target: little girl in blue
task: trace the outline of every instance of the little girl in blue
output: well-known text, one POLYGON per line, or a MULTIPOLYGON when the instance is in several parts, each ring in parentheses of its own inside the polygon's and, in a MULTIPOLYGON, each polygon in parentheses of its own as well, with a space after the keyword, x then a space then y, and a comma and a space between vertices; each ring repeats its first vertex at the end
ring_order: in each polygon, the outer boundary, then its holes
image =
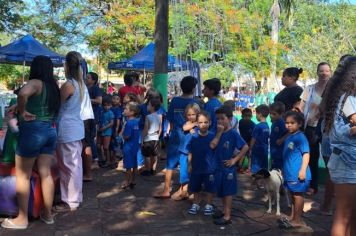
POLYGON ((250 145, 251 167, 251 171, 253 175, 262 169, 268 169, 268 147, 269 141, 268 143, 270 132, 269 127, 266 121, 266 119, 269 114, 269 107, 266 105, 261 105, 256 108, 256 117, 259 122, 255 127, 253 131, 250 145))
POLYGON ((114 115, 112 111, 110 110, 112 103, 111 97, 107 96, 109 97, 104 97, 102 105, 103 105, 103 110, 100 117, 99 125, 99 129, 100 137, 97 141, 97 142, 103 150, 103 164, 102 162, 103 167, 111 166, 111 165, 115 164, 115 157, 112 157, 109 147, 110 145, 112 133, 112 127, 114 123, 114 115))
POLYGON ((135 184, 135 175, 137 168, 137 153, 140 146, 139 143, 139 119, 138 117, 140 112, 139 105, 133 102, 130 102, 125 105, 124 114, 127 120, 127 121, 123 129, 122 135, 124 140, 123 153, 123 163, 126 170, 126 179, 124 183, 121 187, 123 189, 130 188, 130 189, 134 188, 135 184))
POLYGON ((188 184, 189 180, 188 167, 188 157, 189 151, 187 147, 192 137, 192 135, 197 134, 198 130, 197 123, 197 116, 200 111, 200 108, 198 104, 193 103, 187 105, 185 110, 186 122, 183 127, 182 141, 178 149, 180 154, 179 165, 180 163, 180 188, 172 195, 172 199, 177 201, 182 200, 188 197, 188 184))
POLYGON ((183 132, 182 128, 185 122, 185 117, 184 112, 187 105, 193 103, 197 103, 194 99, 194 93, 197 82, 197 78, 190 76, 186 76, 181 80, 180 85, 183 93, 180 97, 175 97, 172 99, 168 109, 167 118, 170 123, 169 133, 169 137, 167 145, 167 160, 165 178, 165 183, 163 192, 154 195, 154 197, 163 199, 170 198, 171 184, 171 180, 173 171, 176 167, 180 161, 180 155, 179 148, 184 138, 183 132))
POLYGON ((292 196, 292 209, 290 219, 283 218, 279 221, 280 225, 279 226, 284 229, 288 228, 288 229, 297 227, 306 226, 302 219, 302 216, 304 204, 304 199, 303 195, 308 189, 311 178, 311 173, 308 165, 310 156, 309 153, 310 152, 307 137, 299 130, 303 125, 304 119, 303 114, 293 111, 288 111, 285 115, 285 121, 288 132, 290 134, 285 141, 283 153, 283 172, 284 184, 290 192, 292 196))

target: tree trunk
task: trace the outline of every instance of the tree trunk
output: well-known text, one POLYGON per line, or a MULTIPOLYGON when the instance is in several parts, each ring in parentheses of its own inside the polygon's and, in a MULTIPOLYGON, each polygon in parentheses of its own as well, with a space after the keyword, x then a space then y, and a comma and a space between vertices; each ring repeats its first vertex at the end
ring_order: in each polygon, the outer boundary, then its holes
POLYGON ((279 28, 279 24, 280 8, 278 0, 274 0, 273 4, 271 8, 270 13, 272 18, 272 22, 271 39, 273 43, 272 53, 271 64, 271 74, 269 80, 268 78, 267 87, 268 91, 271 91, 272 88, 277 88, 278 85, 277 80, 276 73, 278 48, 279 28))
POLYGON ((155 41, 154 64, 154 74, 153 83, 154 87, 162 94, 164 102, 164 106, 167 107, 167 94, 168 72, 168 11, 169 7, 168 0, 155 0, 156 11, 155 26, 155 41))

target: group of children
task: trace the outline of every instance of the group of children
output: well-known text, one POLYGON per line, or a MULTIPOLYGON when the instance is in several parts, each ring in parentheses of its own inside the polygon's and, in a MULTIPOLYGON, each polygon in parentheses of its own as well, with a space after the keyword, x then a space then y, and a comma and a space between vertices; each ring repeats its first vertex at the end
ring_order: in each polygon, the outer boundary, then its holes
POLYGON ((107 95, 103 97, 102 106, 98 122, 97 148, 101 154, 100 163, 100 167, 106 167, 117 168, 116 156, 123 157, 123 164, 126 174, 126 179, 121 188, 123 189, 130 188, 134 188, 135 184, 135 173, 140 166, 142 175, 151 175, 155 174, 156 170, 159 142, 162 135, 162 130, 164 130, 163 116, 166 112, 162 106, 162 99, 159 93, 150 88, 146 95, 144 103, 140 104, 138 95, 131 93, 127 93, 124 97, 121 104, 119 94, 107 95))
POLYGON ((242 111, 242 118, 239 123, 234 115, 234 103, 226 102, 222 104, 217 97, 221 88, 220 79, 211 79, 204 82, 203 95, 209 99, 205 104, 193 98, 197 82, 194 77, 188 76, 182 79, 181 83, 182 95, 171 99, 167 114, 161 105, 162 100, 158 92, 151 89, 147 92, 145 102, 140 105, 133 94, 126 94, 121 107, 118 95, 104 98, 103 103, 103 110, 99 123, 99 132, 98 143, 104 154, 104 158, 111 166, 115 162, 114 153, 119 144, 118 136, 123 137, 123 163, 126 170, 126 179, 121 188, 133 188, 135 184, 135 173, 138 166, 143 165, 144 169, 141 173, 145 175, 155 175, 160 138, 167 136, 167 158, 164 190, 154 197, 161 198, 172 198, 177 201, 187 198, 189 192, 194 194, 193 204, 188 212, 193 215, 198 213, 202 199, 201 191, 206 192, 204 215, 213 215, 214 223, 218 225, 226 225, 231 223, 232 198, 237 194, 237 171, 243 172, 242 166, 246 155, 249 159, 247 172, 255 174, 262 169, 269 169, 269 154, 271 158, 271 168, 282 169, 286 187, 292 192, 293 204, 292 216, 289 221, 281 220, 282 228, 288 224, 299 225, 303 224, 301 217, 303 206, 303 193, 307 190, 310 179, 310 172, 308 168, 309 154, 309 146, 304 134, 300 131, 303 124, 303 115, 294 111, 285 112, 284 104, 279 102, 274 103, 269 106, 261 105, 256 108, 256 117, 259 123, 255 125, 252 119, 252 111, 247 108, 242 111), (179 164, 180 188, 171 196, 171 182, 173 171, 179 164), (212 204, 214 194, 222 199, 223 207, 223 212, 215 211, 212 204), (271 131, 266 121, 269 114, 272 122, 271 131))

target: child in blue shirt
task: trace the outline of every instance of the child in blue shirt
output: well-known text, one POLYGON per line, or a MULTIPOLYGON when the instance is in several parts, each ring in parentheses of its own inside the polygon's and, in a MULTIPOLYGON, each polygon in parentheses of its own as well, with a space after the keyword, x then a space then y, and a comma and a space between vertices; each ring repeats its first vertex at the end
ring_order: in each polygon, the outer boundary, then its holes
POLYGON ((114 115, 110 109, 111 107, 112 102, 111 97, 107 96, 108 97, 104 97, 102 105, 103 106, 103 110, 100 117, 99 124, 99 138, 97 141, 98 145, 99 144, 103 151, 103 160, 102 167, 110 166, 114 164, 115 164, 115 160, 112 156, 109 149, 112 133, 112 128, 114 121, 114 115))
POLYGON ((216 136, 211 143, 211 148, 214 149, 216 162, 216 169, 215 177, 218 197, 222 198, 223 206, 223 214, 214 214, 213 217, 215 218, 214 223, 218 225, 227 225, 232 223, 231 218, 232 198, 237 194, 237 186, 236 163, 245 155, 248 150, 248 146, 238 133, 236 130, 231 129, 231 121, 233 114, 231 108, 224 105, 219 108, 215 112, 218 124, 216 136), (241 150, 237 155, 236 150, 241 150))
POLYGON ((266 121, 267 116, 269 115, 269 107, 266 105, 261 105, 256 108, 256 117, 259 122, 255 127, 253 131, 251 140, 250 144, 251 166, 251 173, 253 174, 257 173, 261 169, 268 169, 268 144, 270 132, 269 127, 266 121))
POLYGON ((187 104, 185 111, 186 121, 182 128, 183 131, 182 136, 182 140, 178 149, 180 154, 180 158, 179 162, 180 166, 180 188, 172 195, 172 199, 177 201, 182 200, 188 197, 188 184, 189 180, 188 167, 188 158, 189 150, 186 148, 191 139, 192 135, 198 132, 197 123, 197 116, 200 111, 199 105, 195 103, 187 104))
POLYGON ((311 178, 311 173, 308 165, 309 161, 309 146, 308 141, 304 134, 299 130, 303 125, 304 118, 302 114, 295 111, 288 111, 285 115, 285 122, 289 135, 285 141, 283 152, 283 172, 284 184, 290 192, 292 196, 292 212, 291 219, 282 219, 278 222, 280 223, 280 228, 291 228, 305 225, 302 219, 302 216, 304 204, 304 199, 303 195, 308 189, 311 178))
POLYGON ((209 79, 205 81, 204 80, 203 86, 204 84, 204 88, 202 91, 205 97, 209 99, 207 103, 204 106, 204 110, 209 113, 209 114, 211 118, 211 122, 210 131, 215 132, 216 132, 216 128, 217 124, 215 114, 216 109, 217 109, 222 105, 218 98, 216 97, 218 96, 221 89, 221 83, 219 79, 215 78, 211 79, 209 79))
POLYGON ((167 144, 167 160, 165 178, 165 183, 164 187, 163 192, 154 195, 154 197, 163 199, 170 198, 171 184, 171 180, 173 171, 180 162, 180 156, 179 148, 184 139, 183 130, 182 128, 186 121, 184 112, 187 105, 192 103, 196 103, 193 97, 195 89, 197 82, 196 78, 191 76, 186 76, 181 80, 180 84, 183 94, 178 97, 174 97, 171 101, 168 109, 167 118, 170 124, 168 134, 169 132, 169 138, 167 144))
MULTIPOLYGON (((255 127, 255 123, 252 120, 252 110, 248 108, 246 108, 242 110, 242 118, 239 122, 239 131, 241 136, 248 145, 250 146, 250 144, 252 137, 252 133, 255 127)), ((248 162, 248 166, 247 173, 249 174, 251 171, 251 158, 248 152, 247 154, 248 162)), ((240 159, 239 164, 239 168, 240 168, 239 172, 242 173, 245 171, 242 168, 245 157, 244 157, 240 159)))
POLYGON ((213 195, 216 191, 215 176, 216 162, 214 157, 214 153, 210 146, 211 141, 215 138, 215 134, 209 131, 210 117, 208 113, 204 112, 200 112, 197 117, 197 125, 199 129, 197 133, 193 135, 189 143, 187 148, 189 152, 189 167, 190 171, 189 188, 190 192, 194 193, 194 198, 193 203, 188 213, 195 215, 199 211, 200 207, 201 197, 202 185, 204 185, 204 190, 207 194, 206 203, 204 210, 204 215, 212 215, 213 211, 212 201, 213 199, 213 195))
POLYGON ((272 161, 271 168, 272 169, 278 169, 282 170, 283 164, 283 156, 282 158, 283 150, 283 146, 284 142, 288 135, 288 132, 285 126, 285 123, 282 117, 285 111, 285 106, 283 103, 279 102, 274 102, 276 103, 272 103, 269 107, 270 111, 270 117, 272 122, 270 138, 270 156, 272 161))
POLYGON ((124 114, 127 120, 123 130, 122 136, 124 140, 123 151, 123 163, 126 170, 126 179, 124 183, 121 187, 123 189, 130 188, 130 189, 134 188, 135 184, 135 175, 137 168, 137 154, 139 147, 139 119, 138 117, 140 112, 139 105, 133 102, 130 102, 125 105, 124 114))
POLYGON ((114 123, 112 129, 112 138, 110 147, 112 156, 115 157, 118 152, 121 143, 120 141, 119 134, 121 129, 122 123, 122 115, 123 111, 120 103, 120 99, 119 95, 114 93, 112 96, 112 104, 111 111, 113 112, 114 116, 114 123))

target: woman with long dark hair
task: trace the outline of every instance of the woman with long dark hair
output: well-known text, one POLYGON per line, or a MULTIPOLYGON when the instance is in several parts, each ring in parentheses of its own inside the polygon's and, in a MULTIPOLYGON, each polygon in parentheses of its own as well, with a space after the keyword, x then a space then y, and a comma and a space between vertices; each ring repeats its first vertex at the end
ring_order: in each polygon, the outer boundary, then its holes
POLYGON ((325 123, 324 132, 329 136, 332 153, 328 165, 331 181, 335 184, 336 206, 336 213, 335 211, 331 235, 356 235, 356 203, 354 199, 356 195, 356 137, 355 124, 350 119, 350 115, 356 115, 356 56, 349 56, 341 60, 328 84, 321 105, 321 111, 323 115, 325 123))
POLYGON ((82 152, 82 140, 84 137, 84 124, 81 118, 81 102, 83 101, 85 89, 80 61, 81 57, 79 53, 73 51, 68 53, 67 53, 64 67, 67 80, 62 86, 60 90, 62 106, 61 107, 58 120, 58 134, 57 157, 60 176, 61 199, 63 203, 54 207, 54 211, 61 212, 73 211, 77 209, 82 201, 83 198, 82 193, 83 171, 82 160, 81 156, 82 152))
POLYGON ((54 121, 60 107, 60 94, 58 86, 53 76, 53 64, 49 57, 43 56, 36 56, 31 64, 29 80, 27 84, 21 89, 18 95, 17 106, 20 115, 19 124, 19 134, 16 152, 16 187, 19 212, 18 216, 13 219, 5 219, 2 224, 2 227, 16 229, 26 229, 28 225, 28 207, 30 191, 30 180, 33 166, 37 158, 37 166, 41 180, 42 193, 44 204, 44 210, 41 215, 41 220, 47 224, 54 224, 53 216, 51 212, 54 194, 54 185, 50 170, 56 144, 56 130, 54 125, 54 121))

